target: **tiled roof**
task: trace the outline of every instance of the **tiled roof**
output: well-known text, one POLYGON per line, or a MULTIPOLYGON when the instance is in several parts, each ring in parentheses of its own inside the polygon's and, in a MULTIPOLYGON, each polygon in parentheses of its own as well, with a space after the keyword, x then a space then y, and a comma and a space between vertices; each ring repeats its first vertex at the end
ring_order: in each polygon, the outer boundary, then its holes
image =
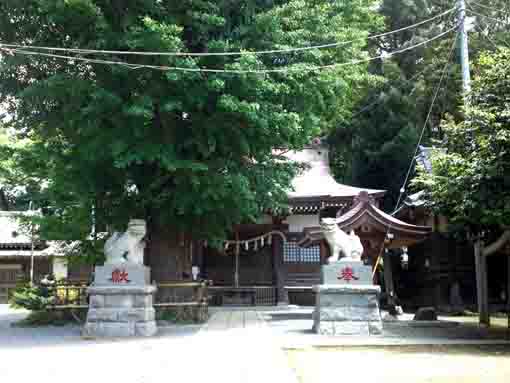
MULTIPOLYGON (((402 221, 384 212, 376 207, 372 202, 372 198, 368 193, 364 192, 355 198, 355 204, 348 212, 336 218, 339 228, 347 232, 353 229, 358 230, 360 236, 370 236, 375 231, 382 233, 390 232, 396 236, 387 247, 399 247, 418 242, 426 238, 431 231, 431 228, 427 226, 417 226, 402 221), (365 227, 370 230, 362 228, 365 227)), ((310 227, 303 230, 304 238, 299 243, 300 246, 307 247, 318 243, 324 238, 320 227, 310 227)))
POLYGON ((373 204, 371 202, 370 198, 366 193, 362 193, 358 198, 358 203, 348 212, 337 218, 337 222, 340 228, 345 229, 351 229, 359 224, 364 216, 369 217, 368 221, 374 224, 377 223, 384 227, 386 227, 406 233, 416 235, 426 235, 431 231, 431 227, 413 225, 400 220, 385 212, 379 209, 373 204))
POLYGON ((51 244, 37 239, 34 242, 34 249, 32 253, 32 243, 30 235, 22 225, 19 217, 27 214, 27 212, 19 211, 0 211, 0 258, 8 258, 29 257, 32 255, 39 257, 46 257, 59 254, 53 253, 54 245, 51 244))
POLYGON ((310 167, 301 174, 292 181, 293 190, 287 194, 291 200, 297 198, 329 198, 333 197, 344 198, 351 198, 357 196, 361 191, 365 191, 377 197, 384 195, 385 190, 364 189, 338 183, 333 177, 329 166, 328 150, 325 148, 316 147, 314 148, 307 148, 298 152, 289 152, 283 155, 289 159, 296 162, 305 163, 310 167))

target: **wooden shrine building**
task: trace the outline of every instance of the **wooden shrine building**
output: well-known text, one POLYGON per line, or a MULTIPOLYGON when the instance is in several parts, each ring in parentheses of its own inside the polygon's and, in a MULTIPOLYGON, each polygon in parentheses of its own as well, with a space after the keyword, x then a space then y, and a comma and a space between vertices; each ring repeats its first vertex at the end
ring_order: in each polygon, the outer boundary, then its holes
MULTIPOLYGON (((226 242, 221 251, 205 246, 195 253, 193 263, 200 269, 200 276, 213 282, 212 290, 216 304, 243 304, 247 303, 264 305, 294 303, 299 304, 312 304, 311 285, 319 283, 321 266, 329 255, 329 249, 320 233, 319 220, 324 217, 338 217, 340 229, 353 230, 360 236, 365 249, 364 257, 366 264, 374 264, 382 248, 398 248, 407 247, 426 238, 430 231, 429 227, 408 224, 383 212, 379 207, 385 191, 359 188, 337 183, 330 173, 328 149, 320 145, 312 145, 299 152, 290 152, 286 155, 290 160, 307 163, 309 168, 293 180, 293 191, 289 192, 289 214, 285 216, 265 216, 258 224, 242 225, 235 228, 236 237, 226 242)), ((386 288, 393 289, 391 282, 386 288)))

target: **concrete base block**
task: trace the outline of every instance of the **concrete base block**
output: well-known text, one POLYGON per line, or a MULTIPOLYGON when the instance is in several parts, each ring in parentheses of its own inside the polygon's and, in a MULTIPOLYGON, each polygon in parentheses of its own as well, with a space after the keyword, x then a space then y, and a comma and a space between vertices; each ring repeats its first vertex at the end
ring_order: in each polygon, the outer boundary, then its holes
POLYGON ((316 304, 313 316, 314 323, 313 330, 316 334, 331 335, 360 336, 378 335, 382 333, 382 322, 378 302, 379 286, 369 285, 330 285, 318 285, 313 287, 313 291, 316 293, 316 304))
POLYGON ((383 325, 381 320, 377 321, 375 321, 369 322, 369 331, 370 335, 382 335, 383 333, 383 325))
POLYGON ((133 322, 130 323, 126 322, 87 322, 84 327, 82 333, 83 336, 92 337, 130 337, 135 336, 135 323, 133 322))
POLYGON ((343 321, 339 322, 335 321, 321 321, 316 323, 313 330, 318 334, 325 335, 333 335, 356 336, 366 336, 370 335, 369 326, 368 322, 352 321, 343 321))
POLYGON ((380 312, 378 308, 366 307, 340 306, 342 307, 322 307, 316 312, 315 317, 317 320, 324 321, 380 321, 381 319, 380 312))
POLYGON ((155 321, 148 321, 146 322, 141 322, 135 323, 135 334, 139 336, 153 336, 157 334, 158 329, 155 321))
POLYGON ((156 290, 155 286, 145 284, 148 268, 138 265, 128 265, 122 264, 122 270, 125 284, 109 283, 105 275, 108 275, 110 269, 116 270, 115 265, 111 265, 102 268, 99 278, 96 274, 96 279, 100 278, 100 283, 95 283, 88 288, 90 302, 87 320, 82 332, 83 336, 90 337, 116 337, 151 336, 157 334, 157 325, 155 319, 155 310, 153 306, 153 295, 156 290))
POLYGON ((147 322, 87 322, 82 330, 82 336, 87 337, 119 337, 150 336, 156 335, 157 331, 157 325, 155 321, 149 321, 147 322))

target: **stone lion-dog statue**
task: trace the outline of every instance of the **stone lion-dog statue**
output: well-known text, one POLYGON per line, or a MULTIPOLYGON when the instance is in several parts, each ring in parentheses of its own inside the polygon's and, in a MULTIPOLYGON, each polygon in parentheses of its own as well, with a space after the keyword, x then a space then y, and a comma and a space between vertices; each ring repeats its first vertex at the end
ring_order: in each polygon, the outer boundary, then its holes
POLYGON ((146 225, 144 220, 133 219, 129 221, 127 230, 122 233, 118 232, 114 232, 112 236, 107 240, 104 246, 104 251, 106 256, 106 260, 105 264, 118 264, 127 262, 134 264, 143 265, 145 243, 144 239, 146 232, 146 225))
POLYGON ((328 259, 328 263, 332 263, 340 261, 361 261, 361 257, 363 253, 363 247, 359 238, 352 229, 349 235, 339 228, 337 224, 337 219, 333 218, 323 218, 320 223, 323 234, 330 248, 331 255, 328 259), (340 254, 343 255, 340 260, 340 254))

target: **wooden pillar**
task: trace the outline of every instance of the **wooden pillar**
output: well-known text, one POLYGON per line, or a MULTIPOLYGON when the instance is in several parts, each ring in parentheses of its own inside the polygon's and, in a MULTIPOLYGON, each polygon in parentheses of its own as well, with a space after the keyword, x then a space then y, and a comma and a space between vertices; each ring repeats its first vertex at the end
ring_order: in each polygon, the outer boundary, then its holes
POLYGON ((393 274, 391 258, 390 254, 386 248, 383 251, 384 278, 385 286, 385 291, 387 295, 388 299, 388 304, 394 304, 394 287, 393 274))
POLYGON ((198 266, 199 268, 200 275, 204 275, 205 272, 204 267, 205 263, 204 262, 204 245, 203 241, 195 240, 194 241, 193 239, 191 248, 192 250, 192 266, 198 266))
POLYGON ((289 305, 289 299, 287 290, 285 288, 285 283, 287 274, 284 262, 283 247, 283 242, 282 238, 278 235, 273 235, 272 240, 272 252, 273 258, 274 274, 276 282, 277 294, 277 305, 289 305))
MULTIPOLYGON (((507 258, 507 327, 509 331, 510 329, 510 255, 508 255, 507 258)), ((510 335, 510 333, 507 334, 510 335)))
POLYGON ((330 253, 329 246, 325 240, 322 240, 320 243, 320 261, 321 265, 323 265, 327 264, 328 259, 331 255, 330 253))
POLYGON ((487 268, 487 262, 486 258, 483 254, 482 242, 479 240, 477 240, 474 245, 475 263, 476 278, 477 292, 477 301, 479 316, 479 324, 483 326, 490 326, 490 319, 488 299, 488 291, 487 268))
POLYGON ((239 283, 239 267, 240 269, 239 261, 240 263, 239 257, 240 251, 239 238, 239 234, 237 230, 235 233, 235 239, 236 241, 234 257, 235 257, 234 264, 234 269, 235 267, 234 274, 234 287, 238 288, 240 284, 239 283))

